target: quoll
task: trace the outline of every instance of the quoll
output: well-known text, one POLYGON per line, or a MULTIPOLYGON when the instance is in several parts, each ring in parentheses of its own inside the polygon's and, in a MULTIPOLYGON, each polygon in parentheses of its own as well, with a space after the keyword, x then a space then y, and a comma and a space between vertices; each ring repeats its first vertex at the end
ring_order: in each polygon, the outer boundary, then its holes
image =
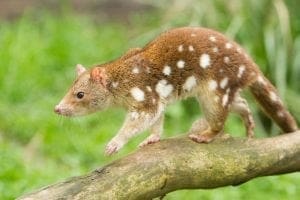
POLYGON ((247 86, 268 116, 272 118, 284 132, 291 132, 297 130, 297 125, 294 119, 284 106, 274 86, 264 76, 254 62, 238 44, 228 39, 220 33, 210 29, 193 27, 185 27, 173 29, 163 33, 144 47, 131 49, 123 56, 111 62, 94 66, 88 70, 81 65, 77 64, 77 78, 68 93, 55 108, 56 113, 67 116, 74 116, 83 115, 117 105, 122 106, 128 110, 125 121, 118 133, 106 146, 106 154, 111 154, 118 151, 133 136, 149 128, 151 134, 139 145, 142 146, 159 141, 163 130, 164 111, 167 105, 174 101, 193 96, 197 98, 204 112, 204 120, 194 122, 188 137, 199 143, 207 143, 223 132, 224 123, 229 112, 234 112, 240 115, 244 122, 248 137, 253 137, 254 121, 250 110, 245 99, 240 96, 240 91, 247 86))

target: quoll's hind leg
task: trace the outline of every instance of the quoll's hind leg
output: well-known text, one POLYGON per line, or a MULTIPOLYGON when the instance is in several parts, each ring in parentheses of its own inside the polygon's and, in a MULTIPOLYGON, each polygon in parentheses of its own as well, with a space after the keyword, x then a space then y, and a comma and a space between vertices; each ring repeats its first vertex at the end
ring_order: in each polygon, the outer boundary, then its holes
POLYGON ((247 133, 247 137, 250 138, 254 137, 254 133, 253 128, 254 130, 255 125, 251 111, 248 105, 246 100, 239 95, 239 93, 238 92, 235 96, 233 101, 230 107, 230 110, 235 113, 239 114, 242 118, 246 128, 247 133))
POLYGON ((223 128, 227 115, 228 112, 227 107, 227 102, 223 107, 222 102, 218 101, 202 100, 202 104, 205 116, 205 120, 203 121, 197 122, 200 123, 199 128, 200 132, 196 133, 190 133, 189 138, 196 142, 201 143, 208 143, 212 141, 217 135, 223 133, 223 128), (205 130, 200 130, 204 128, 205 126, 205 130))
POLYGON ((193 122, 193 123, 188 133, 189 135, 194 134, 198 134, 202 132, 208 128, 209 126, 206 120, 207 119, 201 118, 197 120, 193 122))
POLYGON ((140 147, 146 146, 146 145, 155 143, 159 141, 163 131, 163 129, 164 115, 162 114, 158 119, 150 128, 150 136, 147 137, 144 141, 139 144, 139 148, 140 147))

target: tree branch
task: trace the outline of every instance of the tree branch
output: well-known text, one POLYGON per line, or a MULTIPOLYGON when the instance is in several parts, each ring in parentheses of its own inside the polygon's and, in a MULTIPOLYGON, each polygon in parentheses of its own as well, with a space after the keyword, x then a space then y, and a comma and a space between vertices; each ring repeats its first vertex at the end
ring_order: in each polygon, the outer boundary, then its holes
POLYGON ((94 199, 150 199, 164 195, 172 191, 181 189, 210 188, 215 188, 230 185, 238 185, 256 177, 295 172, 300 170, 300 131, 265 139, 254 139, 221 137, 209 144, 199 144, 194 142, 187 138, 175 138, 167 139, 155 144, 147 146, 121 159, 115 161, 86 175, 75 177, 63 182, 55 184, 19 198, 24 200, 45 199, 83 199, 87 200, 94 199))

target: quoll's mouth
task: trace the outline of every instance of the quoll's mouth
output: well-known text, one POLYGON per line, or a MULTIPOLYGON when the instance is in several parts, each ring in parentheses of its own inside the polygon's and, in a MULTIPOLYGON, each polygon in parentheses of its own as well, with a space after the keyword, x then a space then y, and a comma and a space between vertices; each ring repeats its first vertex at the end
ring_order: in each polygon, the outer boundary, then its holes
POLYGON ((54 112, 60 115, 68 116, 72 116, 72 114, 69 110, 65 109, 63 109, 60 105, 56 105, 54 109, 54 112))

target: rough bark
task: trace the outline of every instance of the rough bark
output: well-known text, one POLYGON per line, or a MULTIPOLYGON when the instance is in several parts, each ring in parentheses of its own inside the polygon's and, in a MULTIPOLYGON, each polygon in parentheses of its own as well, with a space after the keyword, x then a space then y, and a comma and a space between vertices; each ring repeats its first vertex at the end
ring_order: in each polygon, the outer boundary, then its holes
POLYGON ((198 144, 186 138, 173 138, 167 139, 155 144, 147 146, 121 159, 117 160, 86 175, 72 178, 66 181, 49 186, 32 193, 19 198, 24 200, 43 199, 51 200, 54 199, 83 199, 87 200, 96 199, 150 199, 164 195, 172 191, 181 189, 210 188, 215 188, 230 185, 238 185, 256 177, 295 172, 300 170, 300 131, 297 132, 264 139, 254 139, 222 137, 209 144, 198 144))

